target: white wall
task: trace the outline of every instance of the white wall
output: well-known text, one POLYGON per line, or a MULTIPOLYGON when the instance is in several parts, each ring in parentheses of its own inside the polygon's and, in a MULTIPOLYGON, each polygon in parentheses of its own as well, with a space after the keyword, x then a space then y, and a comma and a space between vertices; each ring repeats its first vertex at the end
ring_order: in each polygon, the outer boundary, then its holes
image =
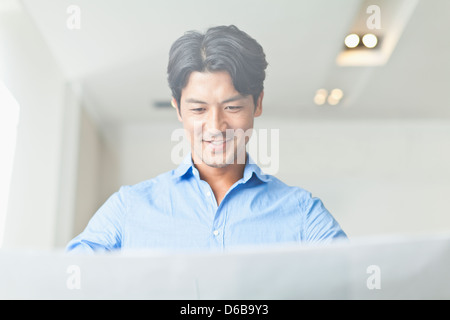
POLYGON ((70 239, 84 228, 92 215, 118 185, 117 179, 118 175, 117 154, 86 109, 82 90, 77 83, 68 83, 41 36, 30 18, 17 3, 12 11, 0 11, 0 75, 20 105, 20 117, 18 129, 16 151, 5 228, 3 247, 20 247, 46 249, 65 246, 70 239))
POLYGON ((99 201, 99 173, 101 166, 100 162, 101 142, 97 129, 85 110, 81 108, 80 131, 80 138, 78 158, 77 175, 77 180, 74 222, 74 233, 78 233, 82 231, 93 212, 95 212, 100 204, 99 201))
POLYGON ((279 177, 290 184, 302 186, 320 197, 350 235, 401 233, 407 234, 450 231, 450 203, 447 198, 450 193, 450 121, 428 120, 378 120, 374 121, 351 121, 323 122, 289 121, 286 126, 280 125, 280 166, 279 177))
POLYGON ((81 140, 82 107, 82 103, 73 84, 68 83, 66 87, 65 95, 63 123, 61 159, 61 167, 59 181, 59 190, 57 202, 58 204, 56 218, 56 222, 54 228, 55 237, 54 246, 62 247, 67 243, 69 238, 73 235, 75 210, 75 206, 77 199, 77 190, 79 171, 79 157, 81 140))
MULTIPOLYGON (((450 191, 450 121, 431 120, 315 121, 288 119, 268 119, 263 117, 256 119, 255 129, 279 129, 280 139, 279 172, 275 175, 288 184, 299 186, 310 191, 322 200, 350 236, 358 236, 380 234, 416 234, 433 232, 450 231, 450 202, 448 198, 450 191)), ((175 121, 150 125, 129 125, 122 128, 121 153, 121 184, 133 184, 152 177, 177 166, 170 158, 172 149, 178 142, 171 141, 171 133, 182 125, 175 121)))
POLYGON ((20 115, 17 138, 17 143, 6 223, 4 243, 4 247, 26 247, 48 248, 53 246, 57 210, 63 123, 63 111, 65 84, 63 75, 48 49, 40 34, 29 17, 18 8, 19 9, 0 13, 0 76, 20 105, 20 115))
POLYGON ((120 184, 124 185, 134 184, 144 180, 152 178, 166 171, 176 168, 179 164, 172 162, 171 157, 172 148, 176 146, 180 140, 171 141, 172 131, 182 129, 181 125, 176 119, 176 115, 174 110, 174 120, 169 122, 166 121, 152 124, 123 125, 120 129, 120 184))
POLYGON ((79 83, 67 81, 39 32, 30 18, 22 9, 19 2, 10 0, 7 12, 0 5, 0 76, 20 105, 20 115, 15 156, 5 228, 5 233, 2 246, 12 248, 22 247, 44 249, 64 247, 71 238, 83 229, 95 211, 118 186, 118 176, 117 153, 86 108, 84 93, 79 83))
POLYGON ((69 238, 66 238, 66 243, 74 236, 80 233, 86 226, 92 216, 108 197, 120 187, 118 180, 119 175, 118 158, 115 145, 108 138, 104 132, 100 131, 98 124, 94 121, 85 108, 81 108, 80 121, 80 126, 77 163, 77 176, 73 220, 73 228, 70 232, 69 238))

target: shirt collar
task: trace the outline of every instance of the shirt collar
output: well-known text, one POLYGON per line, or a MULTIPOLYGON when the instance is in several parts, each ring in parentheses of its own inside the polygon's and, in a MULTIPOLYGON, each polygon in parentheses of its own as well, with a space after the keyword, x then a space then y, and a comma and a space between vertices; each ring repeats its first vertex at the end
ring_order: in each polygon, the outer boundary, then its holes
MULTIPOLYGON (((263 182, 268 182, 270 179, 270 175, 264 174, 261 169, 247 152, 247 159, 242 180, 244 184, 255 174, 257 178, 263 182)), ((178 178, 180 179, 189 174, 193 175, 199 179, 199 174, 193 163, 191 153, 189 153, 183 160, 179 166, 173 171, 173 178, 178 178)))
POLYGON ((251 156, 247 153, 247 160, 243 176, 243 182, 245 183, 255 174, 257 178, 263 182, 269 182, 271 178, 270 179, 270 175, 265 174, 261 169, 256 163, 251 156))
POLYGON ((178 167, 174 170, 173 174, 173 178, 181 178, 189 172, 192 172, 192 169, 196 169, 193 164, 193 163, 190 151, 189 153, 182 161, 178 167))

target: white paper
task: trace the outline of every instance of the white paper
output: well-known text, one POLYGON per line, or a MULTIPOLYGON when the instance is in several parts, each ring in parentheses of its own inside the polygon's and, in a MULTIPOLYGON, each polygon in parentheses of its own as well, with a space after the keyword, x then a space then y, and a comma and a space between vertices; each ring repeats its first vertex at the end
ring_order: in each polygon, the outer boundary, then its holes
POLYGON ((381 237, 351 240, 347 242, 324 245, 305 246, 293 245, 246 248, 225 253, 195 252, 183 254, 173 254, 147 251, 83 256, 66 254, 62 252, 44 252, 0 251, 0 299, 450 299, 450 235, 415 237, 381 237))

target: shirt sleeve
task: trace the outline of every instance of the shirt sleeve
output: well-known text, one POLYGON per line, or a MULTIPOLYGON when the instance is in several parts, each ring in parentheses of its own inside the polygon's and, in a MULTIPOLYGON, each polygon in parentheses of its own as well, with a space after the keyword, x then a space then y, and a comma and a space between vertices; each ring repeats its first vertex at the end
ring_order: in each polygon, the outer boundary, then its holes
POLYGON ((70 241, 66 247, 66 252, 75 253, 87 253, 113 251, 121 248, 123 223, 125 213, 127 209, 125 201, 125 189, 123 186, 119 191, 113 194, 98 210, 91 219, 83 232, 70 241))
POLYGON ((304 214, 302 233, 301 237, 303 242, 330 242, 339 239, 347 239, 347 236, 338 223, 331 214, 325 207, 320 199, 312 197, 308 192, 308 195, 303 202, 304 214))

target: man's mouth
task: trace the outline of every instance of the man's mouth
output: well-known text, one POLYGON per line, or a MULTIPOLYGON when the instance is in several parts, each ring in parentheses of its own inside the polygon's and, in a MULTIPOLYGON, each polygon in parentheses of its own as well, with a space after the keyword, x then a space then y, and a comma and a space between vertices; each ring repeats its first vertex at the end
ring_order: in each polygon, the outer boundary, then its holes
POLYGON ((201 140, 205 143, 211 148, 215 150, 225 149, 226 146, 228 142, 232 141, 234 139, 230 139, 226 140, 221 139, 219 140, 201 140))

